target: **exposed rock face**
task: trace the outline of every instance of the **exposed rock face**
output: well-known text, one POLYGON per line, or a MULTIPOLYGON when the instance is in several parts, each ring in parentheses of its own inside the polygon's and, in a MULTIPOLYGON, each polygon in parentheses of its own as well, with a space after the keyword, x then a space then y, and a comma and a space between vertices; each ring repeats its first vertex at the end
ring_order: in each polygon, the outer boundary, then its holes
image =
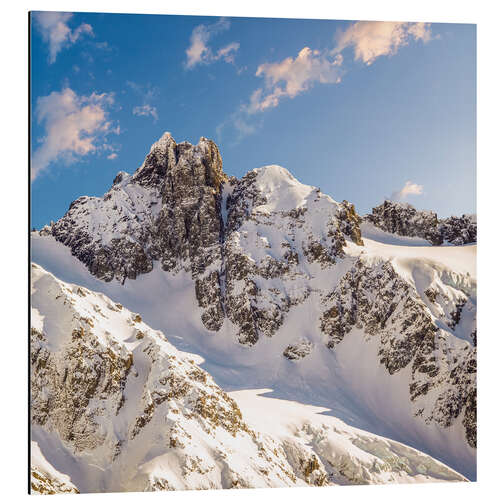
MULTIPOLYGON (((378 336, 380 361, 392 376, 408 366, 412 367, 409 388, 409 398, 414 404, 415 416, 424 418, 427 423, 436 422, 444 427, 449 427, 457 418, 461 417, 469 445, 476 447, 476 348, 465 341, 460 343, 450 342, 450 334, 436 326, 431 313, 419 295, 399 276, 388 262, 375 266, 366 266, 361 258, 341 279, 335 289, 324 297, 325 310, 321 318, 321 329, 330 339, 327 345, 333 349, 354 329, 362 329, 366 336, 378 336)), ((455 303, 465 304, 465 293, 455 289, 457 297, 455 303)), ((445 321, 454 315, 453 311, 447 313, 443 309, 436 313, 445 321)), ((451 329, 458 325, 459 321, 449 322, 451 329)), ((437 301, 434 295, 427 293, 431 300, 437 301)))
POLYGON ((475 243, 477 240, 477 223, 475 215, 463 215, 460 217, 452 216, 440 221, 440 231, 443 237, 443 240, 455 245, 462 245, 470 243, 475 243))
POLYGON ((354 205, 345 200, 341 204, 339 212, 339 218, 342 222, 341 223, 342 232, 349 236, 352 240, 352 241, 358 245, 363 245, 363 241, 361 236, 360 225, 363 219, 356 213, 354 205))
POLYGON ((221 213, 221 185, 227 178, 222 169, 222 162, 217 146, 211 141, 202 137, 196 146, 184 142, 177 145, 169 133, 165 133, 160 140, 153 145, 142 166, 131 176, 124 172, 117 174, 111 189, 101 198, 82 197, 72 203, 64 217, 50 227, 43 228, 42 233, 50 233, 59 241, 71 248, 73 254, 87 265, 92 274, 106 281, 132 279, 153 269, 153 263, 157 260, 165 271, 177 272, 183 270, 189 272, 196 281, 200 306, 207 309, 202 315, 203 322, 210 330, 219 330, 223 319, 222 299, 219 289, 219 278, 223 232, 221 213))
POLYGON ((373 224, 384 231, 402 236, 419 237, 427 240, 434 245, 440 245, 444 243, 449 243, 453 245, 460 245, 477 242, 477 228, 476 217, 472 215, 453 216, 448 218, 439 220, 434 212, 428 211, 419 211, 409 204, 386 200, 384 203, 372 209, 372 213, 365 216, 364 220, 373 224))
POLYGON ((117 175, 109 192, 102 198, 82 197, 72 203, 66 215, 50 228, 51 234, 59 241, 71 247, 73 254, 86 264, 94 275, 107 281, 114 279, 135 279, 139 274, 151 271, 154 261, 158 259, 165 270, 189 269, 195 277, 205 271, 220 255, 219 243, 221 232, 220 205, 220 187, 226 177, 222 170, 222 161, 216 145, 212 141, 202 138, 197 146, 186 143, 177 144, 167 132, 153 145, 142 166, 131 176, 122 171, 117 175))
MULTIPOLYGON (((318 334, 313 343, 302 337, 307 331, 283 341, 277 355, 287 366, 304 367, 322 348, 330 357, 349 336, 359 331, 369 341, 378 342, 376 363, 405 385, 414 418, 449 429, 457 420, 463 426, 464 446, 476 447, 475 342, 475 282, 470 276, 426 262, 418 264, 418 273, 427 275, 425 286, 393 265, 392 258, 370 254, 369 244, 365 247, 360 230, 361 219, 350 202, 338 203, 315 188, 301 184, 283 167, 269 166, 252 170, 240 179, 225 177, 216 145, 205 138, 198 145, 178 144, 166 133, 152 148, 143 165, 132 176, 119 172, 110 191, 101 198, 79 197, 61 220, 43 230, 71 249, 96 277, 107 281, 133 279, 159 266, 169 274, 187 273, 193 281, 193 293, 199 308, 202 336, 207 330, 235 335, 239 343, 250 348, 264 338, 285 334, 284 322, 301 307, 310 307, 310 330, 318 334), (283 356, 298 363, 289 363, 283 356)), ((50 403, 68 408, 67 413, 59 412, 57 426, 76 449, 102 446, 107 437, 86 420, 88 404, 94 391, 106 386, 106 401, 92 406, 92 411, 120 412, 123 390, 131 376, 130 365, 123 352, 107 346, 98 355, 104 370, 96 373, 88 366, 97 353, 88 350, 78 333, 89 328, 83 319, 74 327, 72 348, 84 364, 64 379, 66 383, 87 389, 76 402, 60 393, 51 403, 35 400, 37 425, 45 425, 44 415, 52 410, 50 403)), ((407 236, 424 238, 434 244, 475 242, 475 219, 464 217, 441 221, 431 212, 419 212, 409 205, 386 202, 365 218, 384 231, 407 236)), ((41 385, 58 378, 58 358, 45 359, 44 351, 35 346, 35 365, 40 371, 41 385)), ((137 422, 137 433, 148 421, 153 410, 148 399, 137 422)), ((326 470, 316 468, 312 457, 307 476, 321 482, 326 470)), ((34 339, 43 347, 42 331, 34 331, 34 339)))
POLYGON ((339 432, 327 425, 301 424, 304 430, 284 439, 254 430, 248 424, 237 403, 215 383, 209 374, 197 366, 188 354, 178 351, 166 340, 162 332, 154 331, 143 322, 141 317, 103 295, 78 286, 64 283, 34 264, 32 270, 31 390, 32 402, 32 488, 34 492, 46 494, 68 492, 141 491, 179 489, 234 488, 322 485, 333 484, 351 484, 384 482, 389 477, 394 481, 447 479, 457 481, 463 477, 425 455, 400 444, 359 431, 331 417, 325 417, 329 425, 342 426, 345 442, 338 439, 339 432), (360 453, 365 447, 350 444, 357 440, 393 450, 381 456, 376 452, 360 453), (403 476, 395 463, 412 463, 403 476), (42 454, 41 447, 50 452, 54 463, 50 464, 42 454), (315 450, 307 445, 311 439, 315 442, 315 450), (352 454, 353 449, 358 449, 358 456, 352 454))
POLYGON ((384 231, 402 236, 419 237, 426 239, 434 245, 439 245, 443 243, 443 240, 439 230, 437 216, 434 212, 428 211, 418 211, 413 207, 406 203, 402 203, 386 200, 384 203, 372 209, 372 214, 365 215, 365 219, 384 231))

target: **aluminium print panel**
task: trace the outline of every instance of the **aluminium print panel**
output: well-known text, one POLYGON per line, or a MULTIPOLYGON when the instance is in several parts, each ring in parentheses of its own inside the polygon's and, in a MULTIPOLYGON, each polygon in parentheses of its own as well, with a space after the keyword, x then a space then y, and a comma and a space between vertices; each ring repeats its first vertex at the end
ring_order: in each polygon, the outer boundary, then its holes
POLYGON ((476 286, 475 101, 476 25, 417 22, 349 21, 51 12, 30 12, 31 197, 30 452, 30 493, 47 494, 476 481, 476 286))

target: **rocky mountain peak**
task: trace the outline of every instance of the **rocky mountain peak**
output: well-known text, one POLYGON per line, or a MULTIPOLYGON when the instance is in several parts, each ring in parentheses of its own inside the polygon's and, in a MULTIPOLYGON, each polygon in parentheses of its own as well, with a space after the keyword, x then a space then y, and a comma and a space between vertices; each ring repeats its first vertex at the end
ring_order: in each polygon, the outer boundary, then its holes
POLYGON ((187 188, 199 187, 214 190, 217 194, 220 190, 220 186, 227 178, 222 169, 222 160, 217 145, 211 140, 202 137, 196 146, 186 141, 177 144, 169 132, 165 132, 160 139, 153 144, 143 164, 134 175, 134 180, 143 186, 155 186, 161 189, 162 193, 187 188))
MULTIPOLYGON (((101 281, 121 281, 152 273, 123 287, 92 281, 126 301, 137 296, 143 314, 169 329, 172 318, 179 336, 212 361, 211 368, 224 378, 244 367, 244 378, 251 374, 266 387, 276 384, 287 393, 315 394, 319 402, 343 401, 344 394, 356 393, 356 407, 346 406, 347 412, 359 415, 363 426, 373 423, 396 439, 407 439, 409 429, 421 437, 425 450, 474 476, 476 436, 475 360, 476 356, 476 299, 474 266, 466 265, 476 249, 425 248, 384 244, 370 238, 370 222, 382 231, 414 238, 427 238, 432 244, 451 243, 459 246, 475 240, 476 219, 472 215, 438 220, 436 213, 419 211, 410 205, 386 201, 362 220, 349 201, 338 202, 315 187, 302 184, 284 168, 274 165, 253 169, 241 178, 226 179, 217 145, 203 137, 196 145, 176 141, 167 132, 153 145, 142 166, 132 175, 120 172, 110 190, 101 198, 84 196, 74 201, 61 219, 34 237, 51 258, 63 244, 101 281), (399 395, 385 405, 386 393, 399 395), (398 397, 406 387, 407 399, 398 397), (373 399, 385 402, 373 407, 373 399), (182 297, 182 308, 175 297, 182 297)), ((127 352, 117 367, 116 394, 120 392, 120 380, 127 378, 127 352)), ((146 401, 144 419, 150 415, 146 401)), ((74 340, 80 346, 79 329, 74 340)))
POLYGON ((366 220, 372 223, 379 228, 387 232, 410 237, 420 237, 429 241, 434 245, 440 245, 443 241, 438 229, 438 219, 436 213, 429 211, 418 211, 414 207, 407 203, 396 202, 389 200, 385 200, 382 204, 372 209, 372 214, 366 215, 366 220))
POLYGON ((459 217, 454 216, 439 220, 437 214, 431 211, 418 210, 408 203, 397 202, 390 200, 385 200, 382 204, 372 209, 372 213, 365 216, 363 220, 386 232, 408 237, 417 237, 425 239, 433 245, 441 245, 445 243, 456 245, 461 245, 476 242, 477 234, 477 224, 475 215, 463 215, 459 217))

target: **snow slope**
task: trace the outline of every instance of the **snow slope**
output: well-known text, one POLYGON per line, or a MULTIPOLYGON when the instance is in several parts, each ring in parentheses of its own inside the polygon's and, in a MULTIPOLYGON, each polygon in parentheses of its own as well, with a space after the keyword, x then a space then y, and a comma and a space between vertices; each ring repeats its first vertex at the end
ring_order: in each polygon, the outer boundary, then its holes
POLYGON ((356 429, 333 417, 315 415, 324 409, 283 401, 260 398, 255 390, 228 395, 215 384, 209 374, 197 367, 193 355, 179 351, 168 342, 162 332, 152 330, 139 316, 100 293, 60 281, 37 265, 32 265, 31 389, 32 399, 32 489, 38 493, 132 491, 176 489, 235 488, 351 484, 372 484, 394 482, 464 481, 464 477, 430 457, 404 445, 356 429))
POLYGON ((473 479, 475 475, 476 407, 475 377, 476 307, 475 245, 430 247, 416 238, 397 237, 372 228, 361 234, 359 217, 350 202, 339 203, 312 186, 304 186, 285 169, 275 165, 252 170, 241 179, 229 178, 222 172, 222 161, 215 144, 203 138, 197 146, 176 142, 167 133, 152 148, 143 165, 131 176, 120 174, 103 198, 79 198, 62 219, 32 238, 32 259, 60 278, 99 291, 139 313, 154 328, 171 333, 168 339, 178 348, 203 357, 203 366, 224 390, 272 388, 274 397, 325 407, 348 424, 413 446, 444 462, 473 479))
MULTIPOLYGON (((379 363, 376 341, 366 342, 361 331, 352 335, 333 353, 325 347, 321 333, 312 326, 319 306, 313 297, 293 310, 276 336, 264 339, 249 350, 238 343, 231 325, 226 324, 220 332, 213 334, 204 328, 197 314, 193 282, 187 274, 172 275, 155 267, 152 272, 122 285, 117 282, 104 283, 90 275, 84 265, 71 256, 70 250, 51 238, 34 235, 32 239, 32 259, 62 279, 103 292, 132 310, 140 311, 145 320, 155 328, 173 332, 168 339, 177 347, 202 356, 205 360, 202 366, 211 373, 217 383, 227 390, 272 387, 275 396, 328 407, 333 414, 358 427, 405 442, 440 459, 473 478, 475 473, 475 451, 463 445, 462 431, 458 425, 444 430, 434 424, 430 426, 414 418, 412 407, 407 395, 407 382, 390 376, 379 363), (305 337, 316 345, 309 356, 299 364, 280 356, 286 346, 305 337), (398 408, 398 428, 394 426, 393 408, 398 408)), ((372 250, 371 256, 376 256, 378 251, 382 257, 395 259, 404 271, 409 274, 408 258, 418 259, 418 251, 430 251, 426 256, 437 269, 444 270, 448 253, 472 273, 474 269, 469 257, 475 253, 475 246, 427 248, 394 247, 388 248, 365 238, 365 252, 372 250)))
POLYGON ((229 392, 230 396, 237 402, 250 425, 258 431, 268 433, 284 442, 299 443, 306 447, 311 447, 320 458, 329 476, 334 477, 336 484, 346 485, 355 483, 360 484, 380 484, 426 482, 432 477, 442 480, 457 480, 444 465, 413 449, 405 447, 400 444, 354 428, 336 418, 324 415, 325 408, 306 405, 291 401, 260 396, 270 391, 266 389, 229 392), (391 470, 386 465, 391 462, 400 464, 391 470))
POLYGON ((61 473, 50 464, 42 453, 37 442, 31 441, 31 493, 37 494, 79 493, 78 490, 71 481, 69 476, 61 473))

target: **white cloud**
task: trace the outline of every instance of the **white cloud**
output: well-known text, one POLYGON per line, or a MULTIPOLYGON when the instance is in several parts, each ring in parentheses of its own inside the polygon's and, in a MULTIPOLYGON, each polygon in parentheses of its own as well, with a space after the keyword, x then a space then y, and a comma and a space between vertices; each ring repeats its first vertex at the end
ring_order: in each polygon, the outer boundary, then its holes
POLYGON ((325 55, 316 50, 312 50, 308 47, 304 47, 298 54, 296 58, 289 57, 279 62, 262 64, 257 68, 256 76, 265 77, 265 88, 256 89, 251 96, 247 111, 251 114, 275 107, 283 97, 293 98, 309 89, 316 83, 340 83, 342 56, 338 54, 332 58, 325 55))
POLYGON ((158 119, 158 115, 156 107, 146 104, 141 106, 137 106, 133 108, 133 114, 137 116, 152 116, 156 122, 158 119))
POLYGON ((104 93, 100 94, 93 93, 89 96, 79 96, 71 88, 66 88, 59 92, 55 91, 48 95, 38 98, 35 109, 35 115, 38 123, 44 124, 45 135, 39 147, 33 152, 31 176, 33 180, 54 162, 61 159, 71 162, 92 153, 97 152, 106 141, 105 137, 111 133, 116 133, 120 130, 113 126, 109 118, 108 107, 113 104, 113 95, 104 93))
POLYGON ((338 36, 338 43, 333 53, 340 53, 345 49, 352 46, 354 49, 355 60, 360 60, 368 65, 372 64, 377 57, 384 56, 394 55, 401 46, 407 45, 411 38, 425 42, 429 41, 431 36, 430 23, 383 22, 373 21, 360 21, 353 24, 338 36))
POLYGON ((396 201, 401 201, 405 199, 410 195, 423 195, 423 186, 417 184, 410 181, 407 181, 403 187, 398 191, 393 192, 391 196, 391 200, 396 201))
POLYGON ((227 19, 222 18, 217 22, 210 25, 206 25, 202 24, 194 28, 190 38, 190 45, 186 51, 186 58, 185 67, 190 70, 199 64, 209 64, 221 59, 229 63, 233 63, 235 55, 240 46, 238 42, 233 42, 219 49, 214 53, 208 43, 213 36, 222 31, 229 29, 230 24, 227 19))
POLYGON ((415 40, 421 40, 425 43, 431 40, 431 34, 430 23, 417 22, 419 23, 411 23, 407 31, 413 36, 415 40))
MULTIPOLYGON (((264 78, 264 84, 252 92, 247 102, 242 105, 216 128, 219 135, 230 123, 236 131, 239 139, 254 132, 257 127, 253 122, 257 114, 275 107, 285 98, 293 99, 300 94, 310 90, 315 84, 335 84, 341 82, 341 77, 346 71, 343 65, 344 58, 343 51, 353 46, 355 60, 361 60, 368 65, 372 64, 376 58, 395 54, 401 46, 406 45, 412 40, 426 42, 431 39, 431 25, 426 23, 372 22, 359 21, 353 23, 344 31, 337 35, 337 46, 320 51, 304 47, 295 58, 289 57, 277 62, 261 64, 254 75, 264 78)), ((193 31, 191 47, 188 52, 188 66, 211 61, 214 57, 207 43, 212 33, 207 27, 202 25, 193 31)))
POLYGON ((85 35, 93 36, 93 32, 92 28, 89 24, 83 23, 72 31, 67 22, 72 18, 73 14, 60 12, 38 12, 34 14, 35 25, 40 33, 44 42, 48 44, 49 48, 49 63, 54 63, 58 54, 62 49, 75 43, 80 38, 85 35))
POLYGON ((215 60, 223 59, 226 63, 234 63, 235 54, 238 50, 241 45, 237 42, 232 42, 224 47, 218 50, 214 57, 214 61, 215 60))
POLYGON ((107 159, 112 160, 116 159, 118 157, 117 153, 114 152, 110 154, 107 157, 107 159))
POLYGON ((155 122, 159 119, 158 109, 150 103, 159 96, 159 89, 148 83, 144 85, 138 84, 132 81, 126 81, 126 85, 129 87, 140 97, 142 104, 134 107, 132 113, 137 116, 152 116, 155 122))
POLYGON ((333 56, 312 50, 305 46, 298 54, 296 58, 289 57, 279 62, 261 64, 256 71, 256 76, 264 78, 264 86, 255 90, 247 103, 243 104, 224 121, 215 128, 219 139, 223 130, 230 126, 236 132, 235 143, 239 142, 243 138, 254 133, 260 125, 259 121, 256 117, 260 112, 276 107, 282 98, 293 98, 309 89, 316 83, 340 83, 342 58, 340 54, 333 56))

